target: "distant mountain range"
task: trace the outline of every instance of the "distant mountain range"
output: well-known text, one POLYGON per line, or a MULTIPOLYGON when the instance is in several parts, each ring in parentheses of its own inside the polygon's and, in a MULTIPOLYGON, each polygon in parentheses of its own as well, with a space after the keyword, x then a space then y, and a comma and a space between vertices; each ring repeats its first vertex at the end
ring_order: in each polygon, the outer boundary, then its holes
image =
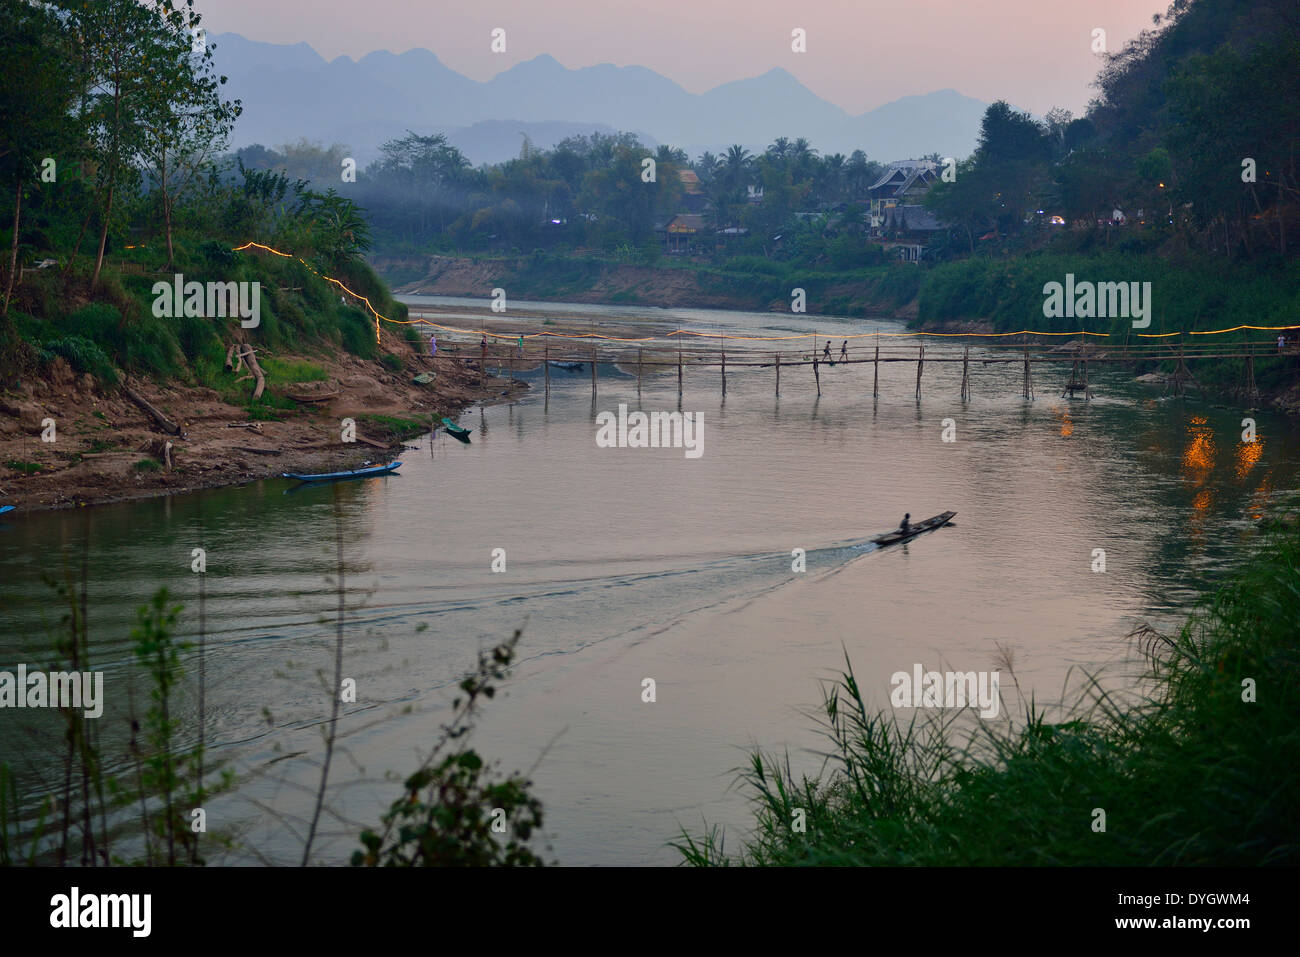
POLYGON ((538 148, 548 148, 570 134, 624 130, 635 133, 648 145, 665 143, 685 149, 692 158, 707 148, 717 153, 736 143, 758 151, 778 137, 806 137, 822 154, 863 149, 871 159, 885 162, 932 153, 964 157, 973 150, 986 103, 949 90, 905 97, 856 117, 815 95, 785 70, 777 68, 753 78, 726 83, 702 94, 692 94, 650 68, 604 64, 570 71, 546 54, 516 65, 486 82, 475 81, 447 67, 431 51, 373 52, 355 61, 345 55, 328 62, 305 43, 286 45, 262 43, 229 32, 213 37, 217 69, 229 78, 225 95, 242 100, 244 109, 231 142, 235 148, 257 143, 273 147, 299 138, 346 145, 362 166, 377 156, 380 143, 411 130, 419 133, 444 132, 474 163, 497 162, 517 155, 525 133, 538 148))

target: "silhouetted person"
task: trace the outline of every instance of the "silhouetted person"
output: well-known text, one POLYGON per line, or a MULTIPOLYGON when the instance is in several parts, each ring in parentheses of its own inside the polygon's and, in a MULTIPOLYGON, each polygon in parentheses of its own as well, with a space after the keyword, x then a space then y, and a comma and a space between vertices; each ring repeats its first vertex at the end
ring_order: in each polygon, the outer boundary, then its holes
POLYGON ((825 345, 823 355, 826 361, 831 361, 832 359, 829 342, 828 340, 825 345))
POLYGON ((903 534, 908 534, 911 526, 910 521, 910 513, 906 513, 900 524, 900 529, 903 534))
POLYGON ((843 360, 847 360, 847 339, 842 342, 840 353, 840 358, 843 360))

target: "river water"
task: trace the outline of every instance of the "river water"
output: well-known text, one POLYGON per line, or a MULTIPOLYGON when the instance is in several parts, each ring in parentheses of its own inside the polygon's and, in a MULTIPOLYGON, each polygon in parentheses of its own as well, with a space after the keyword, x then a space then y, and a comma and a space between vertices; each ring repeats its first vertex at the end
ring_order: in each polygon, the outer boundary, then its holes
MULTIPOLYGON (((815 771, 820 684, 850 660, 871 703, 888 708, 890 674, 914 667, 992 671, 1011 653, 1020 692, 1048 703, 1070 698, 1083 670, 1132 687, 1134 646, 1125 636, 1139 622, 1171 626, 1200 590, 1237 562, 1263 519, 1296 487, 1300 441, 1284 417, 1255 412, 1260 442, 1241 442, 1243 410, 1165 398, 1118 371, 1094 375, 1094 403, 1056 399, 1069 366, 1036 366, 1038 399, 1020 398, 1020 366, 975 363, 972 401, 960 402, 960 364, 926 363, 921 400, 914 399, 915 364, 882 365, 880 399, 872 401, 870 365, 823 367, 819 399, 807 369, 784 371, 778 400, 771 369, 729 368, 725 402, 714 370, 687 372, 682 408, 703 421, 703 451, 597 447, 595 415, 619 407, 668 412, 678 407, 676 372, 636 379, 603 366, 594 404, 588 374, 552 370, 549 402, 537 372, 523 401, 467 411, 460 422, 475 430, 468 446, 439 433, 413 443, 395 477, 295 490, 287 480, 72 512, 11 515, 0 531, 0 670, 46 662, 63 607, 43 575, 78 578, 85 560, 94 666, 104 670, 108 701, 98 729, 112 769, 123 770, 130 698, 148 693, 129 651, 134 611, 162 584, 184 605, 182 632, 197 641, 200 580, 191 570, 192 548, 207 550, 203 605, 207 694, 204 722, 211 757, 237 772, 237 787, 208 803, 208 827, 237 835, 237 849, 216 862, 297 862, 314 795, 330 699, 319 676, 333 671, 338 537, 342 544, 347 600, 343 676, 356 680, 356 702, 345 704, 315 859, 341 863, 392 798, 446 718, 456 683, 481 651, 522 628, 518 666, 476 733, 477 747, 507 770, 529 770, 545 808, 547 857, 568 865, 670 863, 678 829, 720 823, 734 848, 748 821, 746 796, 733 781, 751 746, 790 752, 793 764, 815 771), (915 521, 951 509, 957 524, 885 551, 862 545, 910 512, 915 521), (792 572, 793 550, 806 553, 806 572, 792 572), (642 701, 644 679, 655 679, 655 702, 642 701)), ((635 310, 562 304, 563 313, 776 335, 816 328, 829 335, 899 329, 894 323, 697 310, 635 310)), ((61 779, 57 713, 0 711, 0 758, 16 769, 22 798, 31 807, 61 779)), ((194 651, 180 707, 186 741, 196 736, 194 651)), ((465 301, 414 298, 455 312, 465 301)))

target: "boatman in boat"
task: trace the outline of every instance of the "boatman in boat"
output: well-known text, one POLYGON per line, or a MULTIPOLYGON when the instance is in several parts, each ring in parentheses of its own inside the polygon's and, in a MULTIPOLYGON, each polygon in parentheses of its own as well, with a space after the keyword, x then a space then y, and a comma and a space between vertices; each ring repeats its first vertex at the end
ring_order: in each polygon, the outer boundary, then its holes
POLYGON ((906 513, 900 524, 900 530, 905 536, 910 532, 910 513, 906 513))

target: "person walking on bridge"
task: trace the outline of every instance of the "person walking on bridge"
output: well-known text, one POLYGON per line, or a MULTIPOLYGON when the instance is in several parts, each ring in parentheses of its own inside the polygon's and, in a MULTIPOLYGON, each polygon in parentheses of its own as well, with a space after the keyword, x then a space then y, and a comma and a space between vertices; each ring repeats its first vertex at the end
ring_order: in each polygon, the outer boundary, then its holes
POLYGON ((847 361, 848 357, 847 352, 847 339, 842 342, 840 353, 840 359, 846 361, 847 361))
POLYGON ((824 346, 823 355, 824 359, 828 362, 832 361, 829 341, 828 339, 824 346))

